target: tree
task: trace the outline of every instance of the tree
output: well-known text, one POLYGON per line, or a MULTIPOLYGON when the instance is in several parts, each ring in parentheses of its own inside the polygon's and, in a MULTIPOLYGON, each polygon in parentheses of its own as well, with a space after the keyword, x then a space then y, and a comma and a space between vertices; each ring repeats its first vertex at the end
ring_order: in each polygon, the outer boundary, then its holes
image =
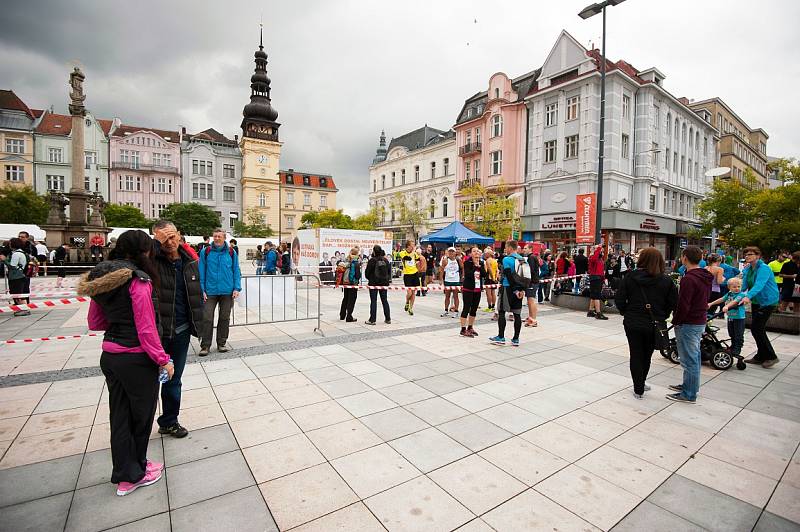
POLYGON ((29 224, 33 224, 40 225, 45 223, 47 219, 49 207, 48 203, 45 197, 37 195, 35 191, 30 187, 17 187, 9 184, 0 189, 0 223, 29 224))
POLYGON ((104 211, 106 222, 109 227, 142 228, 149 228, 150 222, 139 209, 131 205, 108 204, 104 211))
POLYGON ((778 172, 778 179, 786 183, 800 183, 800 164, 798 164, 795 158, 782 158, 771 162, 768 166, 769 170, 778 172))
POLYGON ((381 218, 379 210, 377 206, 373 206, 367 213, 357 216, 353 221, 353 229, 364 230, 375 230, 381 218))
POLYGON ((461 206, 468 202, 476 206, 466 216, 462 212, 462 218, 467 226, 480 234, 493 237, 498 240, 513 239, 514 233, 520 229, 520 217, 517 211, 517 199, 506 196, 506 187, 502 182, 495 188, 489 189, 478 182, 460 191, 465 196, 461 206))
POLYGON ((316 228, 328 228, 349 229, 353 228, 353 222, 352 218, 341 210, 331 209, 326 209, 321 211, 314 211, 304 214, 301 219, 302 227, 307 228, 313 227, 316 228))
POLYGON ((202 236, 211 235, 214 229, 220 227, 220 220, 217 214, 209 207, 196 203, 172 203, 167 206, 162 213, 161 218, 172 221, 176 225, 177 229, 185 235, 202 236))
POLYGON ((394 195, 390 201, 390 206, 397 214, 396 219, 400 226, 408 226, 412 234, 412 239, 416 241, 420 231, 427 227, 427 212, 425 208, 420 206, 415 198, 410 200, 399 192, 394 195))
POLYGON ((245 217, 246 221, 238 220, 234 222, 233 234, 238 237, 264 238, 273 236, 274 232, 266 222, 266 218, 257 207, 251 207, 245 210, 245 217))
POLYGON ((697 215, 701 222, 701 228, 689 234, 694 238, 701 238, 712 233, 715 228, 721 237, 734 246, 738 246, 737 232, 747 225, 749 214, 745 207, 750 190, 741 183, 735 180, 723 180, 717 179, 711 184, 711 189, 697 207, 697 215))

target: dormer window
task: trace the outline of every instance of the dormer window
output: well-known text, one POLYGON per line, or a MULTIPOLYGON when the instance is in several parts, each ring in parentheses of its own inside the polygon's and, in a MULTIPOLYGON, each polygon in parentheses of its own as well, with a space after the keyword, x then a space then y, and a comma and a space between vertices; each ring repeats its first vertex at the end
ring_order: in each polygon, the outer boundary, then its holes
POLYGON ((310 186, 310 177, 308 176, 303 176, 303 185, 306 186, 310 186))
POLYGON ((289 184, 294 184, 294 178, 293 174, 287 174, 286 177, 286 183, 289 184))
POLYGON ((321 177, 320 180, 320 187, 325 188, 327 188, 327 180, 325 177, 321 177))
POLYGON ((473 113, 472 114, 473 110, 472 108, 468 108, 467 111, 466 116, 467 118, 471 118, 473 113))

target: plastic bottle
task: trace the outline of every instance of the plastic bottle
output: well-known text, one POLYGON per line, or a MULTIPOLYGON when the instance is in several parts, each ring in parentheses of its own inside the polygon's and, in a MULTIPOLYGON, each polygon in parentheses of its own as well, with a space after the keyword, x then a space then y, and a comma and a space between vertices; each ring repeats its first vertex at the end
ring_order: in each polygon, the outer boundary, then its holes
MULTIPOLYGON (((168 372, 166 368, 167 367, 164 367, 160 368, 158 379, 161 384, 163 384, 169 381, 170 379, 168 372)), ((174 362, 173 361, 170 357, 168 364, 172 364, 174 362)))

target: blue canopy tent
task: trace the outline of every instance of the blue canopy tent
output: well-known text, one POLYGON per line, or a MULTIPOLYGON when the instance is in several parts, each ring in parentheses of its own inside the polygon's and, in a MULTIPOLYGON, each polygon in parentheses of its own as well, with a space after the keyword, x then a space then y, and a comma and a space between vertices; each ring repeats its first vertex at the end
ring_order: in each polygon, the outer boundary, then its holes
POLYGON ((425 244, 429 243, 460 244, 492 245, 495 240, 491 237, 487 237, 479 234, 471 230, 458 221, 455 221, 440 230, 425 236, 420 239, 421 243, 425 244))

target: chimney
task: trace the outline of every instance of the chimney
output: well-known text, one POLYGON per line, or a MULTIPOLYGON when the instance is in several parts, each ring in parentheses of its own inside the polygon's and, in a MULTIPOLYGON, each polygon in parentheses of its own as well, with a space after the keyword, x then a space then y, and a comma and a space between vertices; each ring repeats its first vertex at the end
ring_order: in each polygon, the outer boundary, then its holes
POLYGON ((238 143, 239 138, 238 134, 235 134, 234 138, 236 143, 238 143))
POLYGON ((186 135, 186 128, 187 127, 183 126, 182 125, 181 130, 182 135, 186 135))

